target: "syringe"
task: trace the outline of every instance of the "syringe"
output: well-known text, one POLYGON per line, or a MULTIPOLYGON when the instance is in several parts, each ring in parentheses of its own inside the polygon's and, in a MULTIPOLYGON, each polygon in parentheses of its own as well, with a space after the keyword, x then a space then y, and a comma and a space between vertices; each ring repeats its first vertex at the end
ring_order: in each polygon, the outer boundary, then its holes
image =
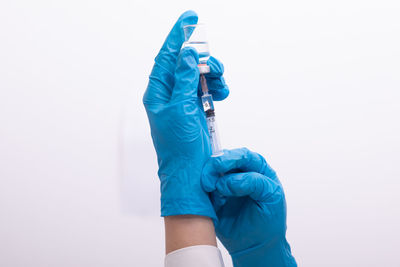
POLYGON ((221 156, 223 153, 220 142, 217 126, 215 118, 215 112, 212 95, 208 93, 208 88, 206 79, 204 74, 200 74, 200 81, 202 89, 202 98, 201 96, 204 112, 205 112, 210 141, 212 153, 212 157, 221 156))
POLYGON ((202 24, 185 25, 183 29, 184 30, 185 40, 184 47, 192 47, 196 49, 198 53, 199 57, 199 62, 198 66, 200 74, 200 81, 202 89, 202 100, 203 108, 205 113, 211 146, 212 154, 213 157, 219 156, 223 154, 223 150, 222 150, 219 137, 215 118, 215 114, 212 96, 208 91, 207 80, 203 74, 210 73, 210 68, 207 64, 210 54, 207 38, 206 37, 205 26, 206 25, 202 24))

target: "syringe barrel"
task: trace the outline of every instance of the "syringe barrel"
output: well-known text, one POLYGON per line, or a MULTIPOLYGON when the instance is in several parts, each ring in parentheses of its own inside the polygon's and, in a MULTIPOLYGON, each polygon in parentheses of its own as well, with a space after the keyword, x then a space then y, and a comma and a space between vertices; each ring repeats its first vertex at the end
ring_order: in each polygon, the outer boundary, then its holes
POLYGON ((208 129, 209 133, 209 137, 211 146, 212 154, 213 157, 219 156, 223 154, 223 150, 222 149, 218 132, 217 124, 215 118, 215 116, 211 116, 206 118, 207 122, 208 129))
POLYGON ((203 94, 202 99, 202 103, 204 112, 214 111, 214 106, 212 96, 211 94, 205 93, 207 94, 203 94))
POLYGON ((212 95, 210 94, 206 91, 207 92, 203 94, 202 99, 203 108, 206 116, 207 125, 209 134, 209 138, 211 146, 212 154, 213 157, 219 156, 223 154, 223 150, 222 149, 218 132, 217 123, 216 125, 214 106, 213 102, 212 95))

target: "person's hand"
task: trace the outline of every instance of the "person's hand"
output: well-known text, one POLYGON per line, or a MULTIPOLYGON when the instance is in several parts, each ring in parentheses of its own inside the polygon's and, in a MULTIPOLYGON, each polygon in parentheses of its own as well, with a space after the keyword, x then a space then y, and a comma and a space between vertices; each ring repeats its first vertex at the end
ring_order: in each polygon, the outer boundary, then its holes
MULTIPOLYGON (((158 173, 161 183, 161 215, 165 216, 190 214, 191 215, 200 215, 215 218, 215 213, 207 193, 202 190, 200 181, 203 165, 211 154, 207 127, 203 110, 198 95, 199 85, 198 55, 195 49, 187 47, 181 50, 184 39, 183 26, 197 23, 198 17, 193 11, 186 11, 178 20, 169 34, 156 59, 143 100, 150 124, 153 142, 157 155, 159 168, 158 173)), ((211 72, 206 75, 209 89, 215 100, 222 100, 228 96, 229 92, 222 76, 223 72, 223 65, 211 56, 208 62, 211 72)))
POLYGON ((204 167, 202 178, 202 184, 205 191, 212 192, 212 201, 217 213, 216 232, 218 237, 231 255, 235 267, 249 266, 253 267, 282 266, 297 266, 294 258, 291 253, 290 247, 286 239, 286 207, 285 198, 282 186, 274 170, 270 167, 262 156, 243 148, 232 150, 225 150, 222 156, 210 159, 204 167))

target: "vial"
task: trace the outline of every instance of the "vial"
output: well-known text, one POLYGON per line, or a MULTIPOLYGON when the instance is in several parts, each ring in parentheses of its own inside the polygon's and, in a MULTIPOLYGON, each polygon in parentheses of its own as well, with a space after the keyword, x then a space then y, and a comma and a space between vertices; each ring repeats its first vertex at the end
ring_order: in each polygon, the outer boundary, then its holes
POLYGON ((201 74, 209 73, 210 69, 207 62, 210 56, 210 52, 206 34, 206 29, 205 24, 195 24, 191 25, 187 25, 183 27, 185 40, 183 47, 191 47, 195 48, 198 53, 199 57, 199 62, 198 66, 201 74))

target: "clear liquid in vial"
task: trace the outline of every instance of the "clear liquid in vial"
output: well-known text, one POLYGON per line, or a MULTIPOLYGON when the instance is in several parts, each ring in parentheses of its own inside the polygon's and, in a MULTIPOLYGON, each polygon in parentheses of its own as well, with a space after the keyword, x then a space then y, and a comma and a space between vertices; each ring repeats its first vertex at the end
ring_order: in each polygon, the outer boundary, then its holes
POLYGON ((209 59, 210 55, 209 49, 208 42, 189 42, 191 41, 184 43, 184 47, 191 47, 195 48, 199 55, 199 64, 206 64, 208 59, 209 59))

